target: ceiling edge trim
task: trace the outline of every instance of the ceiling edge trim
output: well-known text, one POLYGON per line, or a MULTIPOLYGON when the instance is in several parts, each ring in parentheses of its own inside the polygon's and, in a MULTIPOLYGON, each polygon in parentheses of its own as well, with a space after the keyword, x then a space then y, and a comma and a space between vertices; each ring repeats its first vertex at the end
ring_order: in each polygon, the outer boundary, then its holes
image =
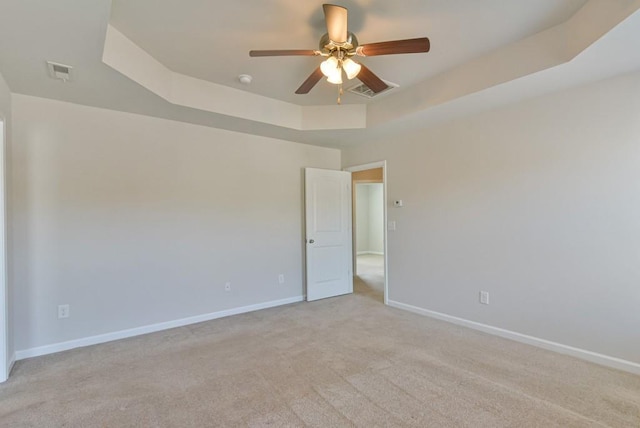
POLYGON ((392 121, 478 92, 496 86, 567 63, 577 56, 640 8, 640 0, 617 2, 603 2, 599 0, 591 0, 568 20, 563 23, 479 57, 411 87, 390 95, 377 102, 369 104, 367 122, 371 124, 380 124, 392 121))
POLYGON ((297 130, 358 129, 366 127, 366 105, 302 106, 258 95, 173 72, 109 24, 106 33, 102 60, 105 64, 169 102, 173 104, 210 112, 297 130))

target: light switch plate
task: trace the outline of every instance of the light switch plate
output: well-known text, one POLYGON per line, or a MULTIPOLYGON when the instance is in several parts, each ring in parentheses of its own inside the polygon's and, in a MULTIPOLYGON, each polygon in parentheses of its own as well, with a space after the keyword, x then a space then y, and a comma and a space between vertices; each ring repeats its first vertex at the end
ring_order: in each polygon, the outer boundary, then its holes
POLYGON ((485 291, 480 291, 480 303, 483 304, 488 305, 489 303, 489 292, 485 291))

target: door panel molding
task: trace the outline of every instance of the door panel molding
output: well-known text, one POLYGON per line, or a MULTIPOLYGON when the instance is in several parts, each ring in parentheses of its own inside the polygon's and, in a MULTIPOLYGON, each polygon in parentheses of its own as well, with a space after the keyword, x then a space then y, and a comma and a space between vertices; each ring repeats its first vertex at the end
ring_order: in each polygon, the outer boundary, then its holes
POLYGON ((353 292, 352 255, 351 173, 343 171, 329 170, 313 168, 305 168, 305 249, 306 271, 306 300, 311 301, 353 292))

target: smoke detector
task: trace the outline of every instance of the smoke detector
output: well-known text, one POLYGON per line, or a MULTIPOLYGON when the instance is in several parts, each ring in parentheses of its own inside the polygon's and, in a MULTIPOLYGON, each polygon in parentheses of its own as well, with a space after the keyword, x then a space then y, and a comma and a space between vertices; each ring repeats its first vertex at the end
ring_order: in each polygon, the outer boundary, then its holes
POLYGON ((253 79, 251 75, 245 74, 240 74, 238 77, 238 79, 242 84, 247 85, 251 84, 252 80, 253 79))
POLYGON ((357 95, 362 96, 366 98, 373 98, 379 96, 392 90, 399 87, 399 85, 385 80, 383 81, 387 84, 387 88, 377 93, 370 89, 366 84, 362 83, 347 89, 347 91, 357 95))
POLYGON ((73 67, 68 65, 47 61, 48 72, 50 77, 54 79, 61 80, 65 82, 72 80, 73 76, 73 67))

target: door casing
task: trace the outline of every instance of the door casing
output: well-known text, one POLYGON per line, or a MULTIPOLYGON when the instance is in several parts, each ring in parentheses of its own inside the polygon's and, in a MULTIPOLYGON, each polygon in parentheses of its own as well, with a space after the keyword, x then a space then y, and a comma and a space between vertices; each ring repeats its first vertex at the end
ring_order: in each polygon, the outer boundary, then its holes
MULTIPOLYGON (((365 164, 350 166, 342 169, 349 172, 354 172, 378 168, 382 167, 383 175, 383 202, 384 230, 383 234, 384 244, 384 305, 388 304, 389 287, 388 260, 388 227, 387 210, 388 206, 387 199, 387 171, 386 160, 379 161, 365 164)), ((354 243, 352 246, 352 258, 354 265, 354 271, 355 273, 356 253, 356 247, 354 243)), ((352 224, 355 224, 354 221, 352 218, 352 224)), ((355 226, 351 228, 355 231, 355 226)))

